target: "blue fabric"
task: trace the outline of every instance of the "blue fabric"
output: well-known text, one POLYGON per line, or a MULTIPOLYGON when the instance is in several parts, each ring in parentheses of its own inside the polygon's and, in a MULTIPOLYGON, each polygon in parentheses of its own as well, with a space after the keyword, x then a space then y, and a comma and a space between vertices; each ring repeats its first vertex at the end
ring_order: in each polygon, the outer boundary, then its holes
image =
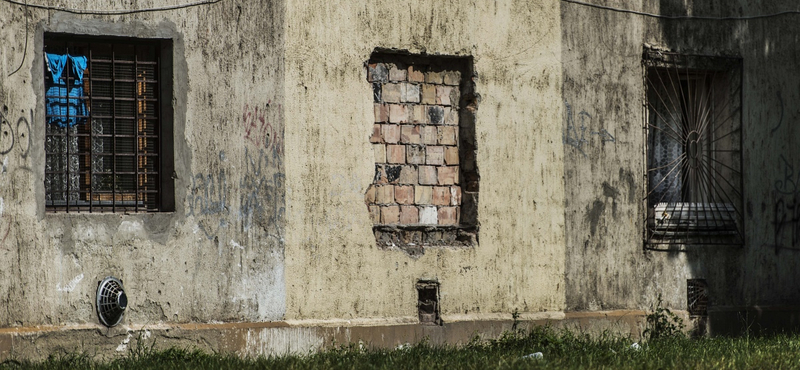
POLYGON ((82 84, 84 72, 87 68, 87 57, 83 56, 68 56, 71 63, 73 76, 77 77, 76 78, 76 84, 78 83, 82 84))
POLYGON ((63 55, 50 53, 46 53, 48 64, 48 68, 51 74, 53 81, 59 80, 63 72, 66 65, 68 55, 63 55))
POLYGON ((56 125, 60 127, 69 127, 79 124, 84 124, 87 120, 88 111, 84 100, 83 77, 83 73, 87 66, 87 58, 83 56, 75 56, 46 53, 47 59, 52 79, 47 85, 45 99, 47 119, 47 123, 56 125), (72 85, 61 78, 68 60, 71 68, 70 72, 74 79, 72 85))

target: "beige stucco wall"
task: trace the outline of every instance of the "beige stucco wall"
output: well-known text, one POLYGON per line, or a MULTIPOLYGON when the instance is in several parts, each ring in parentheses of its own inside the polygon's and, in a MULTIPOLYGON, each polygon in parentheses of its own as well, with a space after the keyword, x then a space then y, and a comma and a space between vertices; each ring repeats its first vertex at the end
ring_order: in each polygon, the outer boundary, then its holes
MULTIPOLYGON (((283 269, 283 168, 280 142, 253 142, 246 139, 246 127, 256 119, 256 109, 279 135, 282 131, 282 7, 279 3, 226 1, 218 4, 126 15, 78 15, 60 11, 28 8, 14 4, 0 2, 0 102, 12 130, 5 126, 0 184, 0 235, 0 327, 99 323, 94 308, 97 282, 111 274, 123 280, 130 302, 123 325, 143 325, 164 322, 254 321, 280 320, 285 309, 283 269), (56 32, 84 35, 172 39, 172 67, 173 90, 175 175, 175 195, 176 211, 157 214, 54 214, 44 212, 44 168, 43 33, 56 32), (11 74, 24 59, 21 70, 11 74)), ((104 11, 124 8, 103 1, 45 2, 41 4, 104 11)), ((142 8, 168 6, 176 2, 151 1, 134 4, 142 8)))
POLYGON ((286 246, 287 320, 347 320, 356 318, 415 321, 417 316, 415 282, 419 279, 435 279, 440 282, 441 308, 444 321, 484 317, 510 317, 511 311, 558 313, 564 308, 564 238, 562 146, 558 124, 562 116, 559 3, 550 1, 474 2, 318 2, 294 1, 286 5, 286 76, 285 91, 286 123, 286 246), (372 94, 364 65, 375 48, 398 49, 415 53, 474 56, 476 92, 481 96, 476 119, 477 159, 480 172, 479 245, 471 248, 427 248, 424 255, 416 259, 399 250, 378 249, 363 196, 373 177, 374 163, 369 139, 373 122, 372 94))

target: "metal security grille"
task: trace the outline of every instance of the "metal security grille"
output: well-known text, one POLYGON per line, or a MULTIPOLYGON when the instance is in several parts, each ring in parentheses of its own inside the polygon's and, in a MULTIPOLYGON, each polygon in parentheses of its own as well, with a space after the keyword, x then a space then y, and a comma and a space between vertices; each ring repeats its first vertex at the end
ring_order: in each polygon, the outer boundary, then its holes
POLYGON ((695 316, 707 316, 708 312, 708 304, 709 302, 707 290, 707 284, 705 279, 687 279, 687 300, 688 306, 687 308, 690 315, 695 316))
POLYGON ((735 58, 721 58, 690 56, 646 50, 644 58, 647 112, 645 122, 647 201, 645 248, 656 249, 671 245, 743 245, 742 213, 741 106, 740 60, 735 58))
POLYGON ((126 212, 159 211, 161 193, 159 148, 161 127, 159 96, 160 87, 159 64, 159 45, 155 42, 110 39, 112 40, 89 39, 84 41, 70 37, 45 36, 45 47, 46 161, 45 173, 46 207, 48 211, 126 212))

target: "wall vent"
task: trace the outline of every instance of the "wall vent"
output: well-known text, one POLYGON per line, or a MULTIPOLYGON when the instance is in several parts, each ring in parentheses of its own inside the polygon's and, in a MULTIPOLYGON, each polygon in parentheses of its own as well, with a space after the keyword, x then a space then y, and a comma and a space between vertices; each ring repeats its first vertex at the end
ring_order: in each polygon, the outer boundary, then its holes
POLYGON ((122 281, 114 277, 108 276, 98 283, 96 298, 97 313, 101 323, 108 327, 112 327, 116 325, 122 320, 124 312, 128 303, 126 294, 124 290, 122 281))
POLYGON ((708 316, 708 302, 707 283, 705 279, 687 279, 687 293, 688 311, 691 316, 708 316))
POLYGON ((439 283, 435 281, 418 280, 416 287, 418 294, 418 313, 420 323, 426 325, 442 325, 442 321, 440 317, 439 298, 439 283))

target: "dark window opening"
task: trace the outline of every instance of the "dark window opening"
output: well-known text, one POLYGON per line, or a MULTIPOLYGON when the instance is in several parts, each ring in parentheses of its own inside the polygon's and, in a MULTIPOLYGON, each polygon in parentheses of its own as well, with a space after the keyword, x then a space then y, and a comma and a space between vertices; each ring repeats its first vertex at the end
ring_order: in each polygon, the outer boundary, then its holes
POLYGON ((78 37, 69 35, 46 35, 44 73, 45 97, 45 202, 47 210, 53 212, 127 212, 170 211, 172 206, 172 139, 170 119, 163 106, 172 102, 169 68, 171 64, 168 41, 112 38, 78 37))
POLYGON ((651 248, 672 244, 706 244, 739 245, 743 243, 741 121, 741 92, 740 59, 692 56, 647 50, 644 58, 647 114, 645 120, 646 150, 647 212, 645 246, 651 248))
POLYGON ((435 281, 427 281, 421 280, 417 282, 416 286, 418 293, 418 314, 420 323, 430 325, 442 325, 442 321, 440 317, 439 296, 439 283, 435 281))

